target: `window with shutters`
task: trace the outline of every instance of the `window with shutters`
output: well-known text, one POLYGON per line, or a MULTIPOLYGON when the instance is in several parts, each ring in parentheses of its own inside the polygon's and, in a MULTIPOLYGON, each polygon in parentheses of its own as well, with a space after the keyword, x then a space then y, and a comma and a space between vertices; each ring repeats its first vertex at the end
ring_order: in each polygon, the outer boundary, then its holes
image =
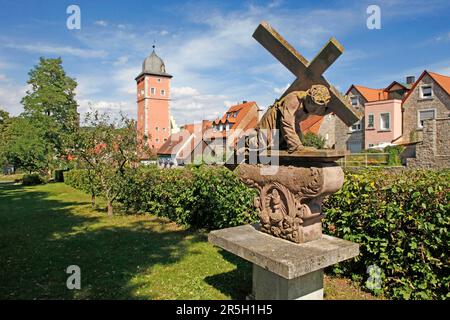
POLYGON ((436 111, 435 109, 429 109, 425 110, 418 110, 418 128, 422 129, 423 127, 425 119, 426 120, 435 119, 436 111))

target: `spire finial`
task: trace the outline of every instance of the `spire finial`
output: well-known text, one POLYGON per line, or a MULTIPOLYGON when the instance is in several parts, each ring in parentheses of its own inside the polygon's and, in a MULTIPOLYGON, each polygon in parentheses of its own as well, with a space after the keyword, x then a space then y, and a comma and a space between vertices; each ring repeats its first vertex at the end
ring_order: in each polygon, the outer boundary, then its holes
POLYGON ((153 46, 152 44, 153 51, 155 49, 156 45, 155 44, 155 40, 153 40, 153 46))

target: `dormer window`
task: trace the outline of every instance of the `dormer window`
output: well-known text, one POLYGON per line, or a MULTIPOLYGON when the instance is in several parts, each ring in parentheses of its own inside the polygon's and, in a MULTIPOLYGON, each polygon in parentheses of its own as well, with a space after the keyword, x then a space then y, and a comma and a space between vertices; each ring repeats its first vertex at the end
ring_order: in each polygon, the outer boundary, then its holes
POLYGON ((352 96, 350 97, 352 106, 358 106, 359 104, 359 97, 357 96, 352 96))
POLYGON ((226 118, 228 118, 232 115, 229 113, 228 113, 226 114, 226 118))
POLYGON ((233 116, 236 117, 237 117, 237 116, 239 112, 240 111, 236 111, 233 116))
POLYGON ((432 98, 433 96, 433 89, 431 84, 427 84, 429 85, 422 85, 420 88, 420 97, 423 99, 432 98))

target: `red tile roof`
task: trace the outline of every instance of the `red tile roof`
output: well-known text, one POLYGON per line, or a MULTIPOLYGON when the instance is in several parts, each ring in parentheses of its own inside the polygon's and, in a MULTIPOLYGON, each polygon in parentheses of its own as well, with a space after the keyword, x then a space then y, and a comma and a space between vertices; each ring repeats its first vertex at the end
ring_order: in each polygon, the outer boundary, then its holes
POLYGON ((251 102, 246 102, 241 104, 235 105, 230 107, 226 113, 219 119, 219 118, 214 121, 214 124, 220 124, 220 123, 224 124, 227 122, 234 124, 240 121, 250 109, 253 105, 257 105, 255 101, 249 101, 251 102), (237 117, 233 117, 235 112, 238 112, 237 117), (227 118, 228 113, 229 114, 231 115, 227 118), (241 113, 245 112, 245 114, 241 113))
POLYGON ((189 139, 191 135, 191 133, 187 131, 180 131, 180 132, 170 135, 168 139, 158 150, 157 154, 168 155, 176 155, 184 145, 183 141, 184 142, 187 142, 187 139, 189 139))
POLYGON ((386 89, 375 89, 357 85, 352 85, 349 89, 346 94, 350 92, 352 88, 354 88, 368 101, 366 102, 371 102, 375 101, 384 100, 388 99, 388 93, 384 90, 386 89))
POLYGON ((429 71, 428 70, 428 74, 443 88, 446 93, 450 95, 450 78, 449 76, 445 76, 440 74, 429 71))
POLYGON ((312 115, 300 122, 300 127, 303 134, 305 134, 309 132, 316 134, 318 134, 319 130, 324 118, 323 116, 316 115, 312 115))
POLYGON ((405 97, 404 96, 403 103, 408 99, 408 98, 414 90, 419 82, 421 81, 423 77, 427 74, 448 94, 450 95, 450 77, 446 76, 436 73, 425 70, 424 70, 411 89, 405 97))

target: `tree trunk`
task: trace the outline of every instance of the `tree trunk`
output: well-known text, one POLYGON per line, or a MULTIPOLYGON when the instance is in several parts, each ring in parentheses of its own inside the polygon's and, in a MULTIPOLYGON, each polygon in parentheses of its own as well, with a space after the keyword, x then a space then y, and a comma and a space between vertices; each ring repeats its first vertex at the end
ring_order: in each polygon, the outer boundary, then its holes
POLYGON ((91 205, 94 210, 95 206, 96 197, 94 193, 92 196, 91 194, 91 205))
POLYGON ((108 212, 108 216, 111 217, 113 216, 113 209, 112 202, 108 200, 107 205, 108 212))

